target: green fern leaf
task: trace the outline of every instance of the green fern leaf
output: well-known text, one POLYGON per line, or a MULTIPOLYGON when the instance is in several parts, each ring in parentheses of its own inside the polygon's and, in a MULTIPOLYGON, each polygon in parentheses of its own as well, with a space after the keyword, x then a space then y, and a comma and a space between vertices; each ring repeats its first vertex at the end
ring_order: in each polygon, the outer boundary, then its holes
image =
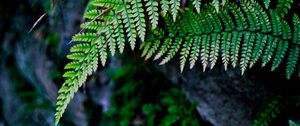
POLYGON ((277 97, 276 99, 271 100, 263 110, 259 113, 258 113, 253 125, 254 126, 268 126, 271 120, 274 118, 281 112, 282 106, 281 102, 280 102, 277 97))
POLYGON ((145 40, 146 28, 145 18, 144 14, 144 10, 142 6, 141 0, 131 0, 132 9, 132 13, 135 23, 135 24, 137 31, 138 34, 140 39, 143 41, 145 40))
POLYGON ((212 4, 212 7, 213 5, 217 13, 219 13, 220 7, 220 5, 219 0, 213 0, 211 4, 212 4))
POLYGON ((210 66, 211 70, 215 65, 217 61, 218 56, 220 48, 220 38, 221 38, 220 34, 212 34, 212 41, 210 50, 210 54, 209 58, 211 67, 210 66))
POLYGON ((159 17, 158 10, 158 2, 154 0, 144 0, 148 3, 146 3, 147 10, 151 24, 153 30, 154 29, 157 27, 158 23, 158 15, 159 17))
POLYGON ((271 0, 264 0, 265 9, 266 7, 268 9, 270 5, 271 0))
POLYGON ((100 36, 97 40, 96 42, 98 45, 100 57, 101 62, 102 66, 105 66, 107 58, 107 45, 105 41, 104 42, 104 37, 102 36, 100 36))
POLYGON ((162 16, 165 16, 169 10, 170 6, 169 8, 169 1, 167 0, 161 0, 161 6, 162 12, 162 16))
POLYGON ((267 45, 265 50, 266 50, 263 56, 263 60, 262 67, 263 67, 270 61, 273 56, 273 54, 275 50, 276 46, 277 48, 278 39, 276 38, 269 37, 268 42, 267 40, 267 45))
POLYGON ((273 11, 282 18, 286 15, 291 7, 291 6, 293 2, 293 0, 278 0, 278 4, 275 10, 273 11))
POLYGON ((103 31, 104 30, 103 23, 102 23, 98 21, 89 21, 91 22, 82 23, 80 27, 84 29, 93 30, 103 31))
POLYGON ((176 19, 178 12, 180 8, 180 0, 170 0, 171 8, 170 7, 171 11, 171 12, 173 19, 173 21, 176 21, 176 19))
POLYGON ((176 51, 177 53, 181 45, 182 41, 182 39, 180 38, 175 38, 175 40, 172 44, 171 48, 168 52, 166 57, 160 62, 160 65, 162 65, 170 61, 172 57, 173 59, 174 55, 175 57, 176 51))
POLYGON ((231 62, 233 67, 236 67, 236 65, 238 61, 238 56, 240 47, 241 37, 242 39, 242 34, 239 32, 233 32, 233 34, 232 32, 233 36, 231 44, 231 50, 230 48, 231 52, 231 62))
POLYGON ((227 67, 229 63, 230 55, 230 49, 231 41, 230 43, 232 36, 232 34, 230 33, 223 33, 222 38, 221 50, 222 54, 222 59, 224 66, 225 70, 227 70, 227 67))
POLYGON ((79 33, 77 34, 72 37, 72 41, 77 42, 75 41, 88 42, 92 42, 96 40, 97 34, 95 33, 79 33))
POLYGON ((193 0, 193 3, 192 3, 194 6, 197 12, 200 13, 201 0, 193 0))
POLYGON ((157 60, 158 59, 167 52, 170 47, 172 43, 172 39, 170 38, 166 38, 165 41, 164 41, 162 46, 161 46, 159 51, 154 58, 154 60, 157 60))
POLYGON ((259 19, 259 21, 261 25, 261 32, 266 33, 270 32, 272 30, 271 27, 270 22, 268 16, 264 10, 263 12, 263 10, 259 4, 255 2, 253 3, 254 7, 254 8, 256 15, 259 19))
POLYGON ((282 22, 281 26, 282 24, 283 38, 283 39, 288 40, 286 39, 291 39, 292 37, 291 28, 290 27, 286 21, 282 21, 281 24, 282 22))
POLYGON ((291 48, 289 52, 287 64, 286 73, 287 78, 290 79, 290 78, 294 71, 299 57, 300 52, 299 52, 300 50, 298 46, 294 46, 296 47, 291 48))
POLYGON ((244 41, 242 49, 241 60, 240 64, 241 66, 242 75, 243 75, 248 66, 248 64, 250 60, 250 58, 252 54, 252 50, 253 44, 255 40, 255 34, 253 33, 244 33, 244 41))
POLYGON ((231 17, 230 16, 227 12, 228 11, 221 10, 221 12, 219 14, 221 18, 221 20, 222 20, 225 27, 225 31, 232 31, 235 27, 231 17))
POLYGON ((153 54, 157 51, 160 44, 160 40, 155 40, 152 46, 148 52, 145 58, 145 60, 147 60, 152 57, 153 54))
POLYGON ((246 19, 243 17, 245 17, 240 8, 236 7, 238 6, 234 4, 230 4, 230 10, 234 17, 236 22, 237 27, 236 27, 238 31, 244 30, 248 28, 248 25, 246 19))
POLYGON ((182 73, 187 59, 190 53, 190 50, 193 40, 192 38, 187 38, 182 47, 180 54, 180 70, 182 73))
POLYGON ((105 36, 105 40, 107 41, 109 48, 110 51, 112 56, 114 56, 116 52, 116 39, 112 36, 114 36, 114 32, 115 28, 114 30, 113 25, 107 25, 105 31, 107 35, 105 36))
POLYGON ((253 5, 253 3, 246 3, 242 2, 242 4, 241 4, 243 9, 247 16, 247 19, 250 25, 249 30, 252 31, 256 31, 260 29, 260 24, 258 18, 256 18, 260 15, 257 15, 257 12, 252 12, 255 11, 259 11, 255 9, 253 5))
POLYGON ((201 57, 201 61, 203 66, 203 71, 205 71, 208 64, 209 52, 210 40, 210 36, 204 35, 203 35, 201 39, 202 39, 201 47, 202 46, 200 57, 201 57))
POLYGON ((270 13, 271 17, 271 22, 273 30, 273 34, 276 36, 278 36, 282 34, 282 28, 281 24, 282 24, 279 17, 275 14, 277 13, 272 12, 270 13))
POLYGON ((99 10, 94 9, 89 11, 83 14, 85 15, 83 17, 87 19, 92 19, 93 20, 97 18, 102 12, 103 11, 99 10))
POLYGON ((195 35, 194 40, 191 51, 190 60, 190 68, 191 70, 194 66, 198 58, 200 51, 201 44, 200 46, 201 42, 201 37, 197 36, 196 37, 195 35))
POLYGON ((130 42, 130 46, 132 50, 134 50, 136 41, 137 33, 136 29, 135 29, 133 16, 132 11, 130 8, 130 5, 126 5, 126 9, 124 9, 124 10, 121 14, 123 21, 123 22, 125 25, 125 27, 127 35, 128 41, 130 42))
POLYGON ((254 65, 260 57, 263 52, 263 50, 268 39, 268 36, 261 34, 257 33, 257 40, 254 42, 256 42, 254 46, 253 53, 250 63, 249 68, 253 67, 254 65))
POLYGON ((89 44, 85 43, 80 43, 82 44, 78 44, 71 47, 70 52, 85 52, 89 51, 90 47, 91 48, 89 44))
MULTIPOLYGON (((70 101, 73 97, 75 92, 77 92, 78 88, 82 86, 82 85, 86 80, 88 75, 89 75, 94 71, 96 70, 98 65, 97 50, 97 46, 95 42, 91 42, 93 43, 90 43, 90 49, 86 53, 80 52, 82 53, 73 53, 69 55, 68 54, 68 58, 73 59, 75 60, 71 63, 67 64, 65 68, 70 70, 63 75, 67 78, 66 80, 62 86, 59 91, 59 96, 58 96, 56 105, 57 105, 56 109, 55 120, 55 125, 57 125, 61 117, 70 101), (89 63, 91 64, 86 64, 89 63)), ((77 36, 76 40, 80 40, 79 36, 77 36)), ((85 37, 87 36, 82 36, 85 37)), ((81 39, 84 40, 86 39, 81 39)))
POLYGON ((113 22, 112 23, 113 26, 115 27, 113 35, 114 39, 118 42, 117 43, 120 53, 123 53, 125 45, 125 39, 124 35, 123 26, 122 22, 121 17, 120 15, 114 15, 114 19, 115 18, 113 22))
POLYGON ((107 7, 115 9, 115 10, 118 9, 122 8, 123 1, 121 0, 113 0, 109 1, 105 0, 93 0, 91 3, 92 5, 102 7, 107 7))
POLYGON ((146 56, 146 55, 151 48, 152 42, 150 41, 145 41, 147 42, 143 42, 145 43, 144 46, 141 56, 142 57, 146 56))
POLYGON ((293 38, 293 43, 296 44, 300 45, 300 22, 299 17, 295 14, 294 13, 293 20, 294 29, 293 38))
POLYGON ((287 51, 288 45, 289 45, 288 42, 282 41, 280 41, 276 51, 275 57, 273 61, 271 71, 273 71, 279 66, 283 59, 287 51))
MULTIPOLYGON (((79 68, 81 64, 81 63, 77 61, 72 61, 74 62, 71 62, 65 65, 64 69, 75 69, 75 70, 79 68)), ((89 47, 89 49, 90 49, 90 48, 89 47)))

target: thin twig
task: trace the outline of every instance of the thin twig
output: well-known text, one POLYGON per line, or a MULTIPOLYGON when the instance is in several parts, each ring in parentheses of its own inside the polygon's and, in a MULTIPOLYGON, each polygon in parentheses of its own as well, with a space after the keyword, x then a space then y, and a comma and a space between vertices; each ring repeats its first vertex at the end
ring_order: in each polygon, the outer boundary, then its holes
POLYGON ((36 26, 43 18, 47 13, 44 13, 43 15, 39 17, 39 18, 34 24, 28 32, 28 34, 32 32, 32 31, 36 26))

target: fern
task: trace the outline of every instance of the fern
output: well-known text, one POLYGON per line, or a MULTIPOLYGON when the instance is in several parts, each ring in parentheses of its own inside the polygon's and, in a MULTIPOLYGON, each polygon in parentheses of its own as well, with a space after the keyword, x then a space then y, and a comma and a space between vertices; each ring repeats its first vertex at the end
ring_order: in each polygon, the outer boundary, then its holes
POLYGON ((201 0, 193 0, 193 3, 192 3, 194 6, 197 12, 200 13, 201 0))
POLYGON ((84 15, 87 21, 80 26, 84 29, 74 36, 72 42, 80 42, 71 48, 71 54, 67 57, 73 61, 65 66, 66 71, 64 75, 66 80, 59 91, 59 96, 57 100, 56 124, 58 124, 59 120, 73 96, 86 80, 87 76, 91 75, 97 68, 99 59, 103 67, 105 66, 108 54, 115 55, 118 49, 121 54, 128 42, 132 50, 136 47, 137 42, 141 42, 142 55, 146 59, 153 57, 155 61, 161 59, 160 64, 167 64, 178 52, 180 59, 180 70, 183 70, 188 61, 190 68, 193 68, 199 58, 204 72, 208 66, 213 69, 220 56, 226 70, 230 64, 234 67, 241 67, 242 74, 248 69, 256 64, 258 60, 262 59, 262 66, 266 66, 271 63, 271 71, 275 70, 281 63, 286 63, 286 78, 290 78, 299 64, 300 42, 300 23, 298 15, 293 14, 293 22, 287 22, 283 18, 291 7, 293 0, 279 0, 275 8, 269 7, 269 0, 265 0, 259 3, 254 1, 242 1, 238 4, 224 0, 214 0, 203 2, 199 0, 191 0, 187 8, 181 9, 181 0, 162 0, 159 2, 155 0, 116 0, 112 1, 102 0, 93 0, 89 5, 95 7, 91 10, 87 11, 84 15), (161 11, 161 18, 158 16, 161 11))
POLYGON ((278 4, 275 10, 276 13, 282 18, 286 15, 291 7, 291 6, 293 2, 293 0, 278 0, 278 4))
POLYGON ((98 65, 98 59, 97 46, 100 45, 101 41, 100 39, 95 40, 96 38, 95 36, 91 36, 91 34, 79 34, 75 36, 74 35, 73 40, 80 40, 84 42, 85 43, 72 47, 71 52, 73 53, 67 56, 67 57, 72 60, 74 61, 70 63, 69 63, 65 66, 65 70, 69 70, 62 76, 66 78, 66 80, 63 85, 58 92, 59 92, 59 97, 58 95, 56 106, 57 104, 55 117, 56 119, 55 124, 57 125, 59 121, 60 117, 61 117, 70 101, 74 96, 75 93, 77 92, 78 88, 82 86, 86 80, 87 76, 90 75, 97 69, 98 65))
POLYGON ((259 112, 257 116, 255 121, 254 122, 253 126, 268 126, 272 119, 276 117, 281 111, 283 106, 281 102, 280 102, 278 98, 271 100, 264 108, 261 112, 259 112))
POLYGON ((148 3, 146 3, 147 10, 149 17, 149 18, 151 21, 152 29, 155 29, 157 27, 158 23, 158 15, 159 17, 158 10, 158 2, 154 0, 144 0, 148 3))
POLYGON ((180 0, 170 0, 171 7, 170 10, 171 8, 171 13, 174 21, 176 21, 176 19, 180 6, 180 0))

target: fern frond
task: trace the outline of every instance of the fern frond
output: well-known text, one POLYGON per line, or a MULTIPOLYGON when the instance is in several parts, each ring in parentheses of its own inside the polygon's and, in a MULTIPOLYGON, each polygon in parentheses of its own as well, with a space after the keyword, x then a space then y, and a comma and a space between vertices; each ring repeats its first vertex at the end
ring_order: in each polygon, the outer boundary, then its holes
POLYGON ((190 53, 190 50, 193 40, 192 38, 186 38, 186 40, 183 45, 180 53, 180 71, 183 72, 184 67, 188 57, 190 53))
MULTIPOLYGON (((270 32, 272 30, 271 27, 270 22, 268 16, 264 10, 263 12, 263 10, 259 4, 255 2, 253 3, 254 7, 254 10, 256 10, 255 12, 258 19, 259 17, 259 22, 261 25, 261 32, 266 33, 270 32)), ((280 20, 275 20, 278 21, 280 22, 280 20)), ((275 21, 271 20, 273 21, 272 23, 275 21)))
POLYGON ((284 41, 280 41, 276 51, 275 54, 274 59, 272 65, 271 71, 273 71, 279 66, 283 59, 287 51, 289 45, 288 42, 284 41))
POLYGON ((159 20, 158 15, 159 17, 158 10, 158 2, 155 0, 144 0, 147 2, 146 5, 147 9, 146 9, 148 13, 151 24, 152 29, 155 29, 157 27, 158 23, 158 18, 159 20))
POLYGON ((212 6, 214 6, 215 9, 217 13, 219 13, 220 7, 220 5, 219 0, 214 0, 211 2, 212 6))
POLYGON ((242 74, 243 76, 243 74, 247 68, 248 66, 249 60, 250 62, 250 58, 252 55, 252 50, 253 44, 255 40, 255 34, 251 33, 244 33, 244 42, 242 47, 241 58, 241 62, 240 62, 242 74))
POLYGON ((180 8, 180 0, 170 0, 171 8, 170 8, 173 19, 173 21, 176 21, 176 19, 178 12, 180 8))
POLYGON ((212 41, 210 50, 210 54, 209 58, 211 67, 210 66, 211 70, 215 65, 217 61, 217 59, 219 55, 220 45, 220 41, 221 35, 219 34, 212 34, 212 41))
POLYGON ((255 5, 251 3, 246 2, 248 3, 244 3, 240 4, 242 5, 242 8, 246 14, 247 18, 248 21, 250 25, 249 30, 251 31, 255 31, 260 29, 260 24, 258 19, 260 18, 256 18, 260 15, 257 15, 258 13, 256 9, 254 7, 255 5))
POLYGON ((80 27, 84 29, 93 30, 103 31, 104 30, 103 23, 99 21, 89 21, 91 22, 82 23, 80 27))
POLYGON ((278 3, 275 10, 273 11, 282 18, 286 15, 291 7, 292 4, 294 0, 278 0, 278 3))
POLYGON ((131 0, 132 9, 132 13, 133 17, 131 18, 134 18, 136 29, 140 39, 143 41, 145 40, 146 28, 146 24, 145 19, 144 10, 142 6, 141 0, 131 0))
POLYGON ((123 0, 108 0, 110 1, 106 0, 94 0, 89 4, 96 6, 103 7, 107 7, 112 9, 116 11, 121 11, 119 10, 123 9, 123 0))
POLYGON ((271 59, 272 56, 273 58, 273 53, 274 53, 276 46, 277 48, 278 39, 276 38, 269 37, 269 39, 267 41, 267 45, 265 50, 266 50, 264 54, 262 59, 263 59, 262 67, 264 67, 271 59))
POLYGON ((254 50, 253 48, 253 53, 250 63, 249 68, 251 68, 257 61, 260 57, 263 52, 265 45, 268 39, 268 36, 261 34, 258 33, 256 36, 257 36, 257 40, 255 41, 254 50))
POLYGON ((280 18, 275 14, 277 13, 272 12, 270 13, 271 17, 271 22, 273 30, 273 34, 276 36, 278 36, 282 34, 282 28, 280 18))
POLYGON ((145 58, 145 60, 147 60, 152 57, 153 54, 157 51, 160 44, 160 40, 155 40, 152 46, 148 52, 145 58))
POLYGON ((143 47, 143 50, 141 56, 142 57, 146 56, 146 55, 151 48, 152 42, 153 41, 146 41, 143 43, 145 43, 143 47))
POLYGON ((112 24, 114 27, 114 31, 113 35, 114 39, 118 42, 117 43, 119 50, 120 53, 123 53, 125 45, 125 38, 123 28, 122 19, 121 21, 121 17, 120 15, 116 15, 115 13, 114 18, 114 22, 113 20, 112 24))
POLYGON ((88 42, 92 42, 96 40, 97 36, 97 34, 95 33, 81 33, 77 34, 72 37, 72 41, 77 42, 75 41, 88 42))
POLYGON ((165 16, 167 13, 170 7, 169 6, 169 0, 161 0, 161 6, 162 12, 162 16, 165 16))
POLYGON ((293 44, 297 44, 294 47, 293 46, 289 52, 287 64, 286 75, 288 79, 290 78, 294 71, 297 64, 297 63, 299 56, 300 51, 299 47, 300 43, 300 22, 299 17, 295 14, 294 13, 293 20, 294 29, 293 36, 293 44))
POLYGON ((289 80, 294 71, 299 57, 300 50, 298 46, 294 46, 296 47, 291 48, 288 55, 288 60, 287 62, 286 75, 289 80))
POLYGON ((239 32, 233 32, 233 34, 232 32, 233 36, 231 44, 231 50, 230 48, 231 52, 230 50, 231 56, 231 62, 233 67, 236 67, 236 65, 238 61, 238 56, 240 48, 240 43, 242 39, 242 34, 239 32))
POLYGON ((193 0, 193 3, 191 3, 195 6, 194 7, 199 14, 200 12, 201 0, 193 0))
POLYGON ((272 119, 273 118, 274 118, 280 113, 282 108, 282 104, 278 99, 277 97, 276 99, 272 99, 264 108, 261 112, 258 113, 253 125, 254 126, 266 126, 271 125, 269 124, 272 119))
POLYGON ((200 56, 201 62, 203 66, 203 71, 205 71, 208 64, 209 52, 210 40, 210 36, 204 35, 203 35, 201 39, 202 39, 201 47, 202 47, 200 56))
POLYGON ((299 45, 300 45, 300 22, 299 17, 295 14, 294 13, 293 20, 294 31, 293 34, 293 43, 299 45))
POLYGON ((219 12, 220 18, 222 21, 225 27, 225 31, 232 31, 235 27, 231 17, 230 16, 227 12, 228 11, 221 10, 220 14, 219 12))
POLYGON ((89 51, 90 47, 91 49, 90 44, 84 43, 80 43, 82 44, 77 44, 71 47, 70 52, 85 52, 89 51))
POLYGON ((107 54, 108 56, 107 51, 107 45, 105 41, 104 42, 104 37, 102 36, 100 36, 97 41, 96 41, 98 46, 100 57, 100 59, 102 66, 105 66, 107 58, 107 54))
POLYGON ((157 60, 158 59, 166 53, 170 47, 172 43, 172 39, 170 38, 166 38, 164 41, 162 46, 161 46, 159 51, 154 58, 154 60, 157 60))
MULTIPOLYGON (((56 105, 57 105, 56 109, 55 120, 55 125, 57 125, 61 117, 70 101, 73 97, 75 92, 77 92, 78 88, 82 86, 82 85, 86 80, 88 75, 92 74, 92 72, 96 70, 98 65, 97 48, 97 46, 95 42, 91 42, 88 47, 89 47, 88 51, 84 52, 78 50, 79 52, 73 53, 67 56, 69 59, 73 59, 74 61, 66 65, 65 69, 66 69, 70 70, 68 71, 63 75, 66 79, 66 80, 63 85, 60 89, 59 92, 59 96, 58 96, 56 105)), ((86 40, 85 37, 87 36, 81 36, 85 39, 81 39, 79 36, 84 34, 78 34, 75 40, 86 40)))
POLYGON ((130 46, 132 50, 134 50, 136 41, 137 33, 137 32, 134 25, 135 23, 134 24, 134 19, 132 18, 134 18, 132 14, 132 10, 130 9, 130 5, 125 5, 126 10, 125 8, 124 10, 121 14, 122 20, 123 18, 123 22, 125 25, 125 27, 127 35, 128 41, 130 42, 130 46))
POLYGON ((232 34, 230 33, 223 33, 222 38, 221 50, 222 54, 222 59, 224 66, 226 72, 227 68, 227 67, 229 63, 230 55, 230 49, 231 41, 230 43, 232 36, 232 34))
POLYGON ((172 43, 171 48, 168 52, 166 56, 160 63, 160 65, 162 65, 170 61, 171 59, 172 58, 173 58, 178 51, 181 45, 182 41, 182 39, 180 38, 175 38, 174 42, 172 43))
POLYGON ((190 58, 189 57, 190 61, 189 61, 190 63, 190 68, 191 70, 194 66, 198 58, 200 52, 201 42, 201 37, 197 36, 196 37, 195 35, 194 40, 191 51, 190 58))
POLYGON ((230 4, 229 8, 231 13, 233 14, 236 22, 237 28, 237 30, 243 30, 248 28, 248 24, 247 23, 246 18, 243 17, 245 17, 240 8, 238 8, 236 4, 230 4))
MULTIPOLYGON (((113 26, 114 25, 107 25, 105 30, 106 34, 105 39, 108 43, 109 49, 111 53, 112 56, 114 56, 116 52, 116 39, 112 36, 114 36, 114 32, 115 30, 113 26)), ((116 21, 115 19, 114 21, 116 21)))
POLYGON ((270 5, 271 0, 264 0, 264 4, 266 9, 268 9, 270 5))
POLYGON ((87 19, 92 19, 92 20, 98 17, 102 12, 103 11, 99 10, 94 9, 89 11, 85 13, 84 13, 83 17, 87 19))

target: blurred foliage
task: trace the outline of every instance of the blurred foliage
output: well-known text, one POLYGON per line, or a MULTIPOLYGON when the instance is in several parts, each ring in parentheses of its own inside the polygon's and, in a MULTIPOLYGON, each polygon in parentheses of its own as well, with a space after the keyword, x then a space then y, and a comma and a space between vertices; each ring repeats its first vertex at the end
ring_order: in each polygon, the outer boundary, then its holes
POLYGON ((282 96, 277 96, 268 100, 263 104, 258 112, 257 112, 255 121, 254 122, 253 126, 265 126, 282 125, 284 126, 289 124, 291 126, 298 126, 300 125, 290 120, 291 118, 295 119, 299 118, 300 108, 300 96, 294 96, 290 97, 282 96))
POLYGON ((289 126, 300 126, 300 124, 297 123, 291 120, 289 120, 289 126))
POLYGON ((162 75, 153 71, 146 71, 150 70, 140 61, 130 59, 126 59, 126 63, 122 67, 111 73, 112 79, 116 82, 111 100, 111 108, 105 112, 101 120, 101 126, 131 126, 129 125, 138 126, 142 125, 149 126, 169 126, 173 125, 192 126, 200 126, 200 118, 196 109, 196 105, 190 102, 183 93, 180 88, 170 83, 163 78, 162 75))

